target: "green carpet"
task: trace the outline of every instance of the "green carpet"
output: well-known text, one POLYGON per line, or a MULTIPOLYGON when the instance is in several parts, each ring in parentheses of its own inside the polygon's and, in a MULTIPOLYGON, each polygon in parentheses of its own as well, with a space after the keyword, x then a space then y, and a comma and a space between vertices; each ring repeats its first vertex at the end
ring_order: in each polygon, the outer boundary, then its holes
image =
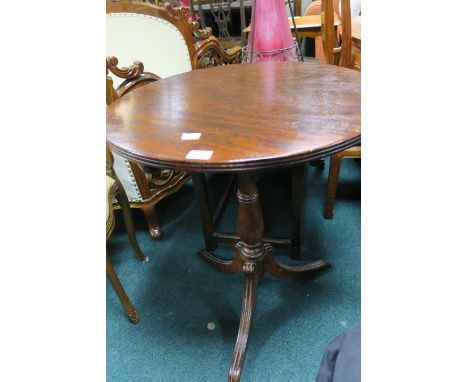
MULTIPOLYGON (((137 261, 131 249, 118 212, 116 229, 108 242, 107 250, 124 287, 140 314, 141 323, 135 326, 129 322, 111 286, 107 282, 107 382, 203 381, 226 381, 237 333, 241 306, 242 280, 241 275, 227 275, 216 272, 195 255, 204 245, 199 214, 192 188, 189 183, 177 193, 158 204, 156 208, 163 230, 163 239, 158 242, 151 241, 139 210, 133 212, 137 230, 137 237, 144 253, 150 257, 150 262, 143 264, 137 261), (215 329, 211 331, 206 328, 209 322, 215 323, 215 329)), ((243 382, 280 381, 312 382, 316 375, 324 349, 333 338, 360 321, 360 162, 344 159, 333 220, 325 220, 323 216, 329 160, 324 171, 307 166, 307 185, 301 255, 304 260, 323 258, 331 261, 332 267, 314 280, 300 281, 279 280, 266 276, 259 286, 253 326, 242 376, 243 382)), ((288 236, 290 228, 290 184, 287 171, 263 176, 259 184, 261 203, 265 218, 265 235, 288 236)), ((235 232, 236 201, 233 194, 220 226, 224 232, 235 232)), ((210 190, 218 191, 225 180, 223 174, 210 178, 210 190)), ((215 253, 225 258, 232 257, 232 247, 224 245, 215 253)), ((285 263, 290 262, 285 253, 278 252, 278 259, 285 263)))

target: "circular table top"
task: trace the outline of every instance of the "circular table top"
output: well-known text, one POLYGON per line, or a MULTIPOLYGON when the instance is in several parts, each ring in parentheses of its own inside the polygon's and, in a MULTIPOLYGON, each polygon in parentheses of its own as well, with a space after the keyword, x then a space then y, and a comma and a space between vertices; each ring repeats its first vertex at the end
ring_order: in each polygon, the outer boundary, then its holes
POLYGON ((130 159, 151 166, 186 169, 192 171, 207 171, 212 172, 250 170, 297 164, 335 153, 360 142, 360 74, 352 70, 335 66, 300 62, 262 63, 229 65, 194 71, 171 77, 141 87, 122 97, 107 108, 107 142, 112 150, 130 159), (183 133, 201 133, 199 139, 185 141, 181 136, 194 138, 183 133))

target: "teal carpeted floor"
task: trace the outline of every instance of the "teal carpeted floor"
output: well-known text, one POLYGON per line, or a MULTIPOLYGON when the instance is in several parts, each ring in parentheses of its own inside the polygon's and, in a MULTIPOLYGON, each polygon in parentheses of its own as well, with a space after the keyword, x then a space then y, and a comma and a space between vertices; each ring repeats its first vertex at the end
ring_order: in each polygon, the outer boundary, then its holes
MULTIPOLYGON (((107 282, 107 382, 204 381, 226 381, 237 333, 241 306, 242 280, 241 275, 227 275, 216 272, 196 256, 197 250, 204 247, 199 214, 191 186, 187 184, 176 194, 160 203, 157 210, 163 230, 163 239, 158 242, 151 242, 140 211, 134 211, 138 239, 144 253, 150 257, 150 263, 140 264, 133 255, 118 212, 116 228, 107 245, 108 252, 124 287, 140 314, 141 324, 134 326, 129 322, 111 286, 107 282), (209 322, 215 323, 215 329, 211 331, 206 328, 209 322)), ((324 350, 333 338, 360 320, 360 163, 354 160, 343 161, 333 221, 323 219, 323 213, 329 160, 323 172, 307 165, 307 184, 301 257, 306 260, 324 258, 332 262, 332 267, 314 280, 300 281, 279 280, 266 276, 258 288, 257 302, 252 330, 242 376, 243 382, 280 381, 313 382, 324 350)), ((265 218, 265 235, 287 236, 290 229, 290 197, 288 172, 279 172, 262 178, 259 187, 262 208, 265 218)), ((235 232, 236 202, 233 195, 220 225, 224 232, 235 232)), ((223 174, 210 178, 211 189, 217 191, 225 179, 223 174)), ((232 248, 222 245, 216 253, 224 257, 232 257, 232 248)), ((286 254, 278 252, 278 259, 283 262, 290 262, 286 254)))

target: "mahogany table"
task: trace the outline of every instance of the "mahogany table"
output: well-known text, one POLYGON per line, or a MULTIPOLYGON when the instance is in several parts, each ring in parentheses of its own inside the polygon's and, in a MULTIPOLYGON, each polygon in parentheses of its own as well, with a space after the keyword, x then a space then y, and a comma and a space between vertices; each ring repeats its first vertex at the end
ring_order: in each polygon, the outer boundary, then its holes
POLYGON ((293 279, 313 276, 331 265, 327 261, 319 260, 306 265, 288 266, 276 262, 271 244, 262 242, 264 225, 256 184, 256 174, 258 170, 295 165, 324 157, 360 143, 360 75, 356 71, 331 65, 321 65, 299 62, 284 63, 264 63, 224 66, 195 71, 167 78, 139 88, 118 100, 107 108, 107 142, 111 149, 128 158, 149 166, 182 169, 194 172, 237 172, 239 181, 237 194, 238 204, 237 228, 240 240, 234 247, 233 261, 222 260, 205 251, 200 252, 201 257, 219 271, 227 273, 241 272, 245 276, 240 325, 228 377, 228 381, 239 381, 245 356, 255 306, 256 288, 263 275, 293 279), (183 133, 201 133, 198 138, 183 133))

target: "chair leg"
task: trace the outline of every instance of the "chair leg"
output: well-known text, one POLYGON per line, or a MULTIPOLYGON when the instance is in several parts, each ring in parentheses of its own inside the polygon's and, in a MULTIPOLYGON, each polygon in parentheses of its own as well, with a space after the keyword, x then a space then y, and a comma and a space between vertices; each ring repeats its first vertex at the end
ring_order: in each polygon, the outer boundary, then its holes
POLYGON ((154 209, 154 205, 150 204, 144 204, 140 207, 143 212, 146 218, 150 235, 153 240, 157 240, 161 239, 162 233, 161 228, 157 219, 156 216, 154 209))
POLYGON ((108 256, 106 254, 106 273, 112 285, 112 286, 116 293, 128 316, 130 320, 134 325, 140 322, 138 314, 134 306, 125 292, 108 256))
POLYGON ((213 237, 214 229, 213 218, 212 213, 210 208, 210 204, 208 196, 208 192, 205 175, 202 173, 191 173, 192 181, 195 194, 200 213, 202 223, 202 227, 205 243, 206 249, 209 251, 213 251, 217 248, 217 244, 215 238, 213 237))
POLYGON ((116 196, 117 201, 121 207, 123 217, 128 237, 134 251, 138 259, 142 262, 148 262, 149 258, 143 254, 139 245, 136 238, 130 207, 126 196, 125 191, 122 191, 123 187, 116 196))
POLYGON ((291 258, 298 260, 300 259, 301 235, 301 230, 303 217, 305 186, 305 175, 306 165, 299 165, 292 168, 291 174, 292 186, 292 229, 290 251, 291 258))
POLYGON ((326 219, 333 219, 333 211, 336 194, 337 189, 342 157, 339 154, 331 155, 328 181, 327 192, 326 204, 325 209, 325 215, 324 213, 326 219))

